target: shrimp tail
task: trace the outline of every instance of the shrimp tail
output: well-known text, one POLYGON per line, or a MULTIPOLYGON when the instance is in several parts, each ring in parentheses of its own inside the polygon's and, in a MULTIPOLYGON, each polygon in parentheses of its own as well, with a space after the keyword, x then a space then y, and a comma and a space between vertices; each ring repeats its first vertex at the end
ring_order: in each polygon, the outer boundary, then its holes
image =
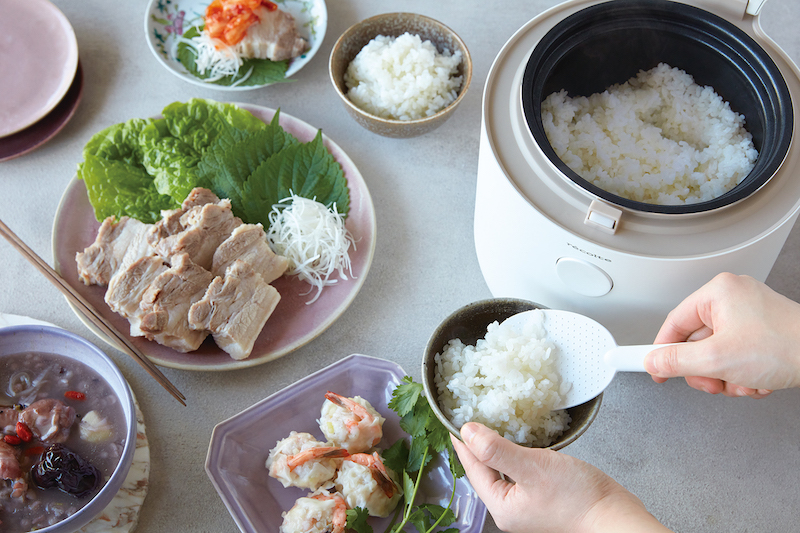
POLYGON ((351 399, 330 391, 325 393, 325 398, 335 404, 352 412, 356 416, 362 420, 371 418, 370 413, 362 405, 351 399))
POLYGON ((345 448, 331 447, 316 447, 314 448, 310 448, 288 458, 287 465, 291 470, 309 461, 314 460, 349 457, 349 453, 345 448))

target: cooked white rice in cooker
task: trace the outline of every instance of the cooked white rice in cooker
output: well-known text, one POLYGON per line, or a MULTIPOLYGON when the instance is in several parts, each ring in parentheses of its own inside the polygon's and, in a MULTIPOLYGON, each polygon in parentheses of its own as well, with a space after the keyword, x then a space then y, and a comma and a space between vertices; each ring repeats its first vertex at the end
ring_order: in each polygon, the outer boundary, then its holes
POLYGON ((623 83, 587 97, 569 97, 564 90, 548 96, 542 104, 542 118, 546 135, 558 157, 582 178, 615 195, 644 203, 667 205, 689 204, 711 200, 732 189, 746 177, 753 167, 758 155, 749 132, 744 129, 744 117, 736 112, 710 87, 700 87, 687 72, 662 64, 623 83))
POLYGON ((434 44, 427 40, 423 42, 420 36, 406 33, 396 38, 380 35, 371 40, 357 55, 347 68, 344 78, 348 90, 347 96, 360 109, 383 118, 399 120, 411 120, 433 115, 454 101, 462 84, 462 76, 456 75, 463 56, 460 51, 439 53, 434 44))
POLYGON ((555 346, 546 339, 542 313, 533 313, 534 317, 520 330, 494 322, 488 326, 486 336, 473 346, 465 345, 458 338, 449 341, 442 353, 435 355, 436 372, 435 383, 439 397, 438 404, 447 418, 458 427, 470 421, 479 422, 498 431, 504 437, 517 443, 540 447, 548 446, 568 427, 571 420, 566 410, 552 410, 570 384, 561 385, 555 366, 555 346))

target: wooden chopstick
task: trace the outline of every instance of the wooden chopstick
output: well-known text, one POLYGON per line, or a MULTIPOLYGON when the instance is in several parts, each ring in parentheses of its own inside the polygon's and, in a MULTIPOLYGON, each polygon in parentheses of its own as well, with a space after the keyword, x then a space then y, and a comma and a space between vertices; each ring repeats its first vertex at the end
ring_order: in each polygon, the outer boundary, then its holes
POLYGON ((0 220, 0 232, 11 244, 58 288, 66 297, 82 314, 108 337, 117 344, 121 350, 131 356, 176 399, 184 406, 186 398, 161 372, 158 368, 148 357, 143 354, 120 332, 111 324, 105 321, 93 306, 71 286, 50 266, 11 231, 5 223, 0 220))

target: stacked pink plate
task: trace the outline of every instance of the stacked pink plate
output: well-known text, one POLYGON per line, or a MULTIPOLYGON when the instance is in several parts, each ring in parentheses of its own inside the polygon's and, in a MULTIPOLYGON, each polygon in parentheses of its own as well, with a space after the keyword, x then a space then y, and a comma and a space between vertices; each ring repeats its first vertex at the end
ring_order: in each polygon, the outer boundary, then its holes
POLYGON ((62 129, 75 112, 82 93, 83 77, 79 62, 77 41, 73 28, 63 13, 48 0, 0 0, 0 38, 2 42, 0 48, 0 104, 0 161, 8 160, 31 151, 50 139, 62 129))

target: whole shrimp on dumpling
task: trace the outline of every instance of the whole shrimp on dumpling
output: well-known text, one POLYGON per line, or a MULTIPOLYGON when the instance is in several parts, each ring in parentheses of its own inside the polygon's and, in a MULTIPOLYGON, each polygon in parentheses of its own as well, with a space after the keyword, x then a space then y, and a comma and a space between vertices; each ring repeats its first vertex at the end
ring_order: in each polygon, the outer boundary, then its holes
POLYGON ((347 518, 347 504, 339 493, 331 493, 323 488, 311 494, 298 499, 290 510, 283 513, 283 520, 279 533, 345 533, 347 518))
POLYGON ((345 449, 331 446, 315 439, 311 434, 292 431, 289 436, 277 442, 276 446, 270 451, 266 464, 270 476, 281 482, 284 487, 291 486, 313 490, 331 486, 342 458, 349 455, 345 449))
POLYGON ((389 516, 395 508, 403 493, 395 473, 383 465, 382 457, 376 451, 372 455, 363 453, 353 454, 342 461, 335 483, 336 488, 343 496, 349 508, 359 507, 367 510, 370 516, 383 517, 389 516))
POLYGON ((382 426, 385 420, 371 405, 368 401, 357 395, 351 399, 329 391, 325 395, 326 400, 323 404, 319 422, 321 430, 331 444, 344 448, 351 453, 358 453, 367 451, 379 443, 382 437, 382 426))

